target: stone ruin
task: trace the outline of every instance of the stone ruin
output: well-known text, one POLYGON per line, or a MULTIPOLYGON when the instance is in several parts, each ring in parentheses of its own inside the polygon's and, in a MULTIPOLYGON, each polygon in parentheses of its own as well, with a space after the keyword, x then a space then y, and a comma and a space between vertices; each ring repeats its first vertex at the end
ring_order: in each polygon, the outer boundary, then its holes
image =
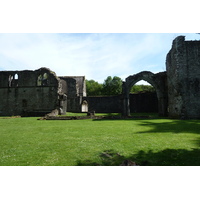
POLYGON ((200 41, 185 41, 185 36, 178 36, 173 42, 172 48, 167 55, 166 64, 167 77, 168 89, 168 107, 169 117, 188 119, 192 118, 195 119, 200 119, 200 41))
POLYGON ((151 73, 153 72, 146 71, 142 71, 144 72, 141 72, 132 76, 127 77, 125 82, 123 82, 123 86, 122 91, 123 110, 122 114, 125 116, 129 116, 130 114, 130 102, 129 100, 130 96, 129 94, 132 86, 138 82, 138 81, 143 80, 147 81, 149 83, 155 88, 158 100, 158 112, 160 116, 167 116, 167 106, 168 102, 167 89, 167 77, 166 72, 162 72, 155 74, 151 73))
POLYGON ((34 71, 27 70, 23 71, 0 71, 0 116, 10 116, 14 115, 33 116, 50 113, 50 115, 63 114, 67 111, 74 112, 85 112, 98 110, 103 113, 105 108, 108 112, 110 107, 112 111, 121 112, 123 116, 129 116, 131 111, 130 90, 132 86, 141 80, 145 80, 155 88, 158 102, 158 113, 162 116, 168 116, 172 118, 185 119, 200 119, 200 41, 185 41, 185 36, 180 36, 174 39, 171 49, 167 55, 166 60, 166 71, 155 74, 148 71, 144 71, 134 75, 127 77, 123 83, 122 94, 117 97, 86 97, 85 76, 75 77, 71 77, 67 76, 57 77, 55 73, 46 68, 42 68, 34 71), (107 104, 106 108, 103 104, 107 104))
POLYGON ((171 49, 167 55, 166 60, 166 72, 162 72, 157 74, 154 74, 150 72, 142 72, 132 76, 129 76, 123 84, 123 98, 122 96, 123 104, 123 115, 126 116, 130 115, 129 98, 129 92, 131 87, 137 82, 141 80, 144 80, 150 83, 156 90, 158 101, 158 108, 160 116, 169 116, 170 118, 187 119, 200 119, 200 41, 185 41, 185 36, 179 36, 174 39, 171 49))
POLYGON ((34 71, 27 70, 21 71, 0 71, 0 116, 11 116, 15 115, 28 116, 41 116, 49 113, 49 115, 55 115, 59 114, 62 115, 66 114, 66 110, 80 111, 81 104, 80 103, 83 96, 86 95, 85 81, 85 77, 57 77, 56 74, 47 68, 41 68, 34 71))

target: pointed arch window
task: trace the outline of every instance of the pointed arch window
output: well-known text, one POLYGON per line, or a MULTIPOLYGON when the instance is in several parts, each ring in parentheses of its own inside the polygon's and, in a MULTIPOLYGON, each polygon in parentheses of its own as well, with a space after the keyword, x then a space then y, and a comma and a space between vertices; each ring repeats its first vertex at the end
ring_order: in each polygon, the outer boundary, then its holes
POLYGON ((9 75, 8 82, 8 86, 11 87, 12 87, 13 77, 13 75, 9 75))
POLYGON ((8 80, 8 86, 11 87, 18 87, 18 74, 17 73, 13 75, 9 75, 8 80))
POLYGON ((38 77, 37 82, 37 86, 47 86, 48 84, 48 74, 46 73, 42 74, 41 73, 38 77))

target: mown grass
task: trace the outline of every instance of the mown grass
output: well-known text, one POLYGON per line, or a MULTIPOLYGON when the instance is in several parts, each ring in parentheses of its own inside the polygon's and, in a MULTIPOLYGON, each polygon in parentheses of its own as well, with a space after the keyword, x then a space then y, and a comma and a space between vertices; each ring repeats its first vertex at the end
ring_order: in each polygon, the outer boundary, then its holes
POLYGON ((37 120, 37 118, 32 117, 28 118, 8 118, 6 119, 0 118, 0 166, 51 166, 104 165, 120 165, 122 161, 127 159, 135 162, 140 165, 167 166, 189 166, 200 165, 200 137, 199 133, 200 127, 200 120, 184 120, 158 119, 146 119, 110 120, 94 120, 90 119, 82 120, 37 120))

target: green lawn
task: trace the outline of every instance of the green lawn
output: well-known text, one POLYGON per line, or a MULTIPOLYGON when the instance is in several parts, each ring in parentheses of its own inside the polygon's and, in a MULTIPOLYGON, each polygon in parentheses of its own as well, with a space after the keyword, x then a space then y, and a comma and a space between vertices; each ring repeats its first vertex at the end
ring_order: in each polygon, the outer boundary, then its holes
POLYGON ((140 165, 163 166, 180 166, 184 165, 189 166, 200 165, 200 120, 182 120, 160 119, 139 119, 117 120, 95 120, 91 119, 79 120, 37 120, 37 118, 31 117, 29 118, 0 118, 0 166, 51 166, 104 165, 120 165, 122 161, 127 159, 135 162, 140 165))

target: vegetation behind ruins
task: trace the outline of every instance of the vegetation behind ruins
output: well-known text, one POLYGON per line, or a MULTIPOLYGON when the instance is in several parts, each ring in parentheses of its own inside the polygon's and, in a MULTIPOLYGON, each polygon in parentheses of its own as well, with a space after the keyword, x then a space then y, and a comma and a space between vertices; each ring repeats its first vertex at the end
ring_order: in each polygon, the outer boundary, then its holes
POLYGON ((134 85, 131 89, 130 93, 134 93, 147 92, 155 92, 155 88, 153 86, 149 85, 134 85))
POLYGON ((0 166, 52 166, 101 165, 119 165, 125 160, 130 160, 139 165, 168 166, 177 166, 188 165, 186 166, 200 165, 200 139, 199 135, 200 121, 196 120, 183 120, 161 119, 141 119, 113 120, 109 119, 101 120, 95 120, 91 119, 83 120, 38 120, 32 117, 26 118, 5 118, 0 117, 0 124, 1 129, 0 134, 0 166))
MULTIPOLYGON (((114 76, 115 77, 108 76, 104 81, 104 83, 102 84, 94 80, 86 80, 87 96, 102 96, 117 95, 121 94, 122 90, 122 80, 120 77, 114 76)), ((153 86, 149 85, 134 85, 131 89, 130 93, 149 92, 155 92, 155 90, 153 86)))
POLYGON ((122 90, 122 79, 120 77, 114 76, 115 77, 108 76, 104 81, 104 83, 102 84, 97 82, 93 80, 86 80, 87 96, 102 96, 117 95, 121 94, 122 90))

